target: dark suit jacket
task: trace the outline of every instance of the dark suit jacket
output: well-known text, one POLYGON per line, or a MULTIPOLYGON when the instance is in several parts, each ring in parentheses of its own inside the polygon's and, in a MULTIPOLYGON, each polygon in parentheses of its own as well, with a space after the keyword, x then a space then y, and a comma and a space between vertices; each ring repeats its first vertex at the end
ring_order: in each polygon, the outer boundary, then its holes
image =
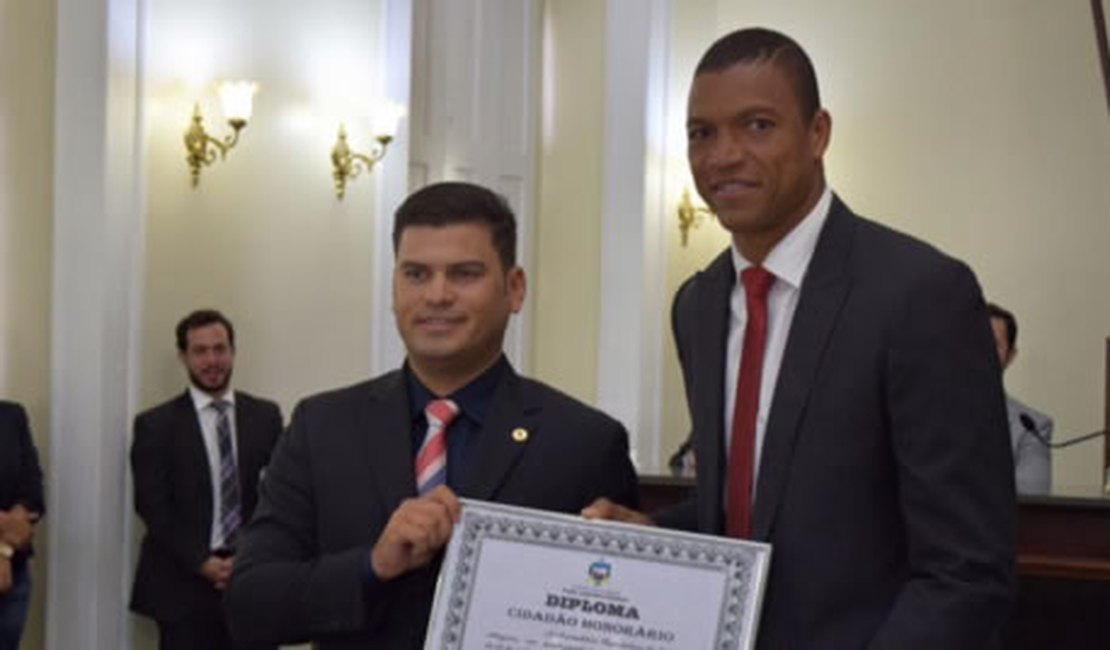
MULTIPOLYGON (((178 620, 201 607, 218 608, 220 593, 198 573, 198 568, 209 555, 213 509, 212 489, 209 464, 194 404, 187 391, 180 396, 140 414, 135 419, 131 454, 136 510, 146 526, 132 592, 131 610, 161 621, 178 620)), ((275 403, 236 391, 235 396, 235 428, 243 520, 249 519, 257 502, 257 486, 260 475, 282 430, 282 420, 279 408, 275 403)))
MULTIPOLYGON (((24 409, 17 403, 0 401, 0 510, 6 511, 19 504, 34 512, 45 514, 42 472, 24 409)), ((29 554, 29 550, 19 550, 13 560, 13 568, 21 567, 29 554)))
MULTIPOLYGON (((753 511, 754 538, 772 543, 773 554, 758 640, 760 648, 982 648, 1004 618, 1013 585, 1015 496, 1001 376, 984 305, 974 276, 965 265, 916 240, 859 217, 835 198, 801 289, 767 423, 753 511)), ((691 414, 698 473, 696 499, 658 517, 662 524, 721 534, 723 530, 723 493, 727 462, 723 444, 723 384, 730 295, 736 275, 727 250, 704 271, 689 279, 675 297, 673 323, 691 414)))
MULTIPOLYGON (((258 511, 247 529, 225 603, 234 635, 241 640, 290 643, 314 638, 321 650, 364 648, 415 649, 422 647, 438 565, 417 570, 381 585, 377 593, 364 594, 364 576, 372 547, 401 500, 416 496, 409 402, 403 373, 395 371, 368 382, 309 398, 296 407, 288 434, 278 446, 264 482, 258 511)), ((601 495, 629 505, 636 502, 636 478, 629 459, 626 430, 615 420, 542 384, 521 377, 507 369, 497 387, 464 478, 460 496, 557 511, 576 512, 601 495), (531 433, 525 443, 514 442, 509 433, 520 426, 531 433)))

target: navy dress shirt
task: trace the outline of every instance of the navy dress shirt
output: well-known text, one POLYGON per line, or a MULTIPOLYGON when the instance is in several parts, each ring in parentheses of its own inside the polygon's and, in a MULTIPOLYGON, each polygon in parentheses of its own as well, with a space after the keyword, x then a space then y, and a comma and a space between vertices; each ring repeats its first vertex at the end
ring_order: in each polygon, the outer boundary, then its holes
MULTIPOLYGON (((464 479, 468 465, 481 433, 482 425, 501 379, 508 367, 508 360, 502 355, 493 365, 464 387, 449 395, 438 396, 421 383, 406 363, 402 371, 405 378, 410 407, 413 460, 426 434, 428 425, 424 410, 428 403, 436 399, 448 398, 454 401, 461 411, 447 430, 447 485, 456 492, 464 479)), ((363 569, 364 589, 367 598, 375 597, 382 584, 371 566, 371 553, 367 552, 363 569)))

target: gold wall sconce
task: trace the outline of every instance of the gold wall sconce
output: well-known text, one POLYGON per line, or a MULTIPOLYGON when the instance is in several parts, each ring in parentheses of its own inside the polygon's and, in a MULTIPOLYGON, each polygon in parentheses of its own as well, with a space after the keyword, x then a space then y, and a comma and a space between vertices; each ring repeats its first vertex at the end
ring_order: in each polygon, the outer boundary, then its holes
POLYGON ((690 193, 688 188, 684 188, 681 200, 677 209, 677 213, 681 238, 681 246, 686 247, 688 243, 688 236, 691 229, 699 227, 705 216, 714 216, 713 212, 710 208, 703 206, 695 206, 690 197, 690 193))
POLYGON ((404 113, 404 108, 387 102, 377 109, 371 121, 375 142, 374 148, 365 154, 352 151, 347 140, 347 135, 344 125, 340 124, 336 142, 331 151, 331 157, 336 194, 339 200, 343 200, 348 179, 354 179, 364 170, 368 175, 376 163, 384 157, 396 131, 397 124, 404 113))
POLYGON ((201 167, 213 164, 218 154, 221 160, 225 159, 227 152, 237 144, 240 132, 247 124, 252 114, 253 97, 258 87, 256 83, 248 81, 220 82, 217 91, 219 95, 224 114, 233 132, 222 140, 213 137, 204 130, 199 104, 195 104, 192 123, 184 135, 184 141, 187 152, 187 163, 190 168, 193 188, 198 186, 201 167))

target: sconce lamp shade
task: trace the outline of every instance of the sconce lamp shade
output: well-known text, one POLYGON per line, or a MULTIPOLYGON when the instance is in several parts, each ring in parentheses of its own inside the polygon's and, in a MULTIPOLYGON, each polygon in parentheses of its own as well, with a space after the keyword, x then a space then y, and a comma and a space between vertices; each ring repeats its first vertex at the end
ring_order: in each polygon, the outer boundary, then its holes
POLYGON ((385 137, 392 138, 396 133, 399 121, 406 113, 404 106, 383 100, 374 106, 371 112, 370 119, 371 133, 377 138, 385 137))
POLYGON ((225 117, 231 122, 238 122, 244 124, 251 118, 253 96, 259 87, 256 83, 249 81, 227 81, 219 84, 218 91, 225 117))

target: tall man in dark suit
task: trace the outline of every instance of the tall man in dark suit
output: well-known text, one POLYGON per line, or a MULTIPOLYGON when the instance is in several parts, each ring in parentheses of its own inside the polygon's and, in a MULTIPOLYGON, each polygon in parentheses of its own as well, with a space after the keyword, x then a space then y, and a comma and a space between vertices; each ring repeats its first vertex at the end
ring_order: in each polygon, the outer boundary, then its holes
POLYGON ((219 605, 233 566, 240 527, 250 518, 257 501, 257 484, 283 427, 278 405, 230 388, 236 343, 232 323, 216 310, 200 310, 187 315, 175 328, 179 357, 191 381, 186 393, 136 416, 131 454, 136 508, 146 527, 132 593, 131 610, 157 620, 162 650, 205 648, 215 650, 244 647, 232 643, 219 605))
MULTIPOLYGON (((1013 582, 1014 491, 1000 373, 979 288, 971 271, 963 264, 914 239, 857 216, 825 185, 822 159, 831 135, 831 116, 821 108, 812 64, 802 49, 785 35, 762 29, 746 29, 724 36, 707 51, 697 67, 687 106, 688 155, 697 189, 733 236, 733 246, 679 288, 673 307, 673 325, 690 409, 698 474, 695 498, 654 518, 663 525, 770 542, 774 550, 757 641, 760 648, 984 648, 1004 621, 1013 582)), ((642 515, 601 502, 586 510, 586 515, 650 522, 642 515)))
POLYGON ((636 486, 625 429, 615 420, 547 386, 517 375, 501 351, 508 319, 521 307, 525 292, 525 272, 515 263, 516 225, 505 200, 486 189, 465 183, 442 183, 423 188, 408 198, 395 214, 393 310, 408 355, 403 367, 371 380, 306 399, 296 408, 288 434, 279 445, 262 487, 259 508, 247 531, 226 600, 235 634, 268 642, 316 641, 320 650, 365 648, 414 649, 422 647, 441 554, 460 511, 459 496, 572 513, 602 496, 627 504, 636 503, 636 486))

